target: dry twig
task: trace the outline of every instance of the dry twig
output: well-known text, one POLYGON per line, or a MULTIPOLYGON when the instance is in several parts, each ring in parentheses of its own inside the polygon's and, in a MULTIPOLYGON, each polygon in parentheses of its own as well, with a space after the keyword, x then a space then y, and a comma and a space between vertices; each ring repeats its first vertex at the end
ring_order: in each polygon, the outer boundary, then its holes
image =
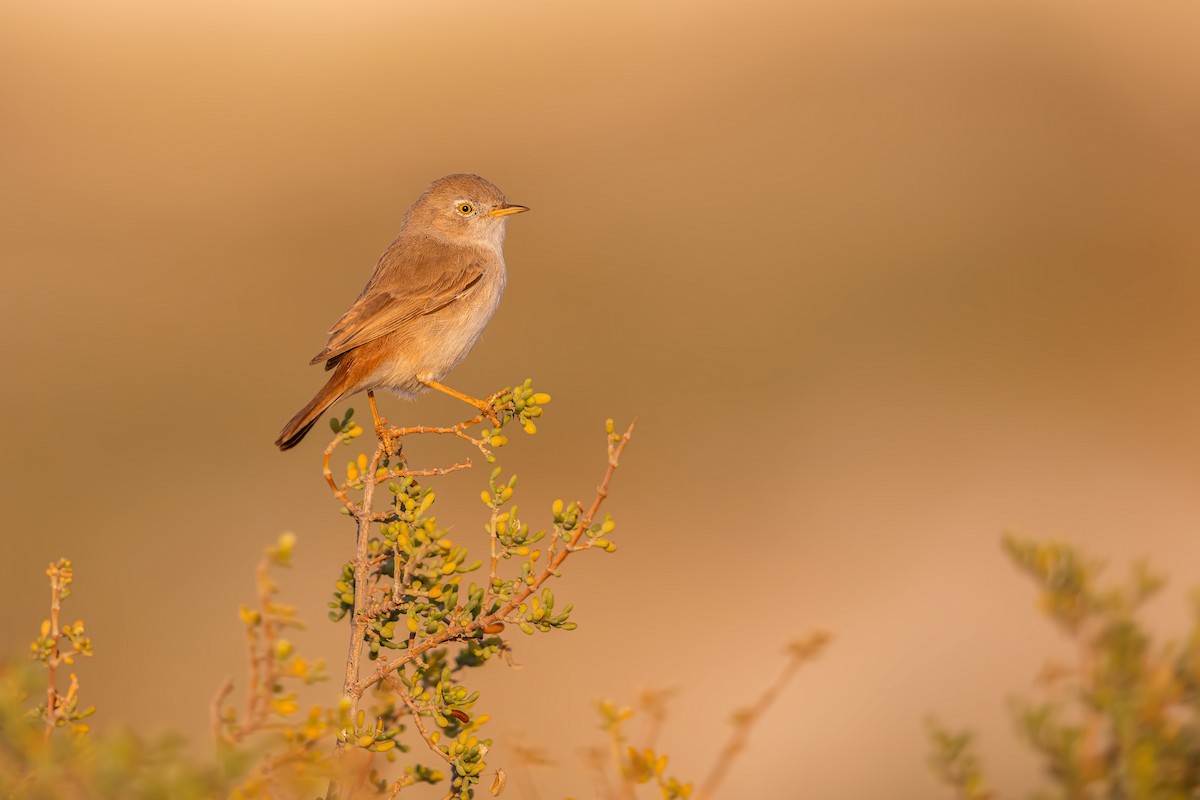
POLYGON ((775 701, 803 664, 815 657, 830 640, 830 634, 818 631, 806 639, 793 642, 789 646, 790 659, 776 679, 750 708, 745 709, 735 715, 733 732, 718 756, 709 774, 701 785, 696 796, 697 800, 709 800, 723 780, 732 764, 745 747, 752 729, 775 701))

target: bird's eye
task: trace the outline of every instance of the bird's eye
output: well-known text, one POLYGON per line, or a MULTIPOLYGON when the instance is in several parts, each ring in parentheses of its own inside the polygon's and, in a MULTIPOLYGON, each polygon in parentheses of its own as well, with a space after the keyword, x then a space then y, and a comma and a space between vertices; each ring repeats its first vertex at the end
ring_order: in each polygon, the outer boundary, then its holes
POLYGON ((474 211, 474 207, 469 203, 463 202, 457 205, 457 211, 464 216, 468 216, 474 211))

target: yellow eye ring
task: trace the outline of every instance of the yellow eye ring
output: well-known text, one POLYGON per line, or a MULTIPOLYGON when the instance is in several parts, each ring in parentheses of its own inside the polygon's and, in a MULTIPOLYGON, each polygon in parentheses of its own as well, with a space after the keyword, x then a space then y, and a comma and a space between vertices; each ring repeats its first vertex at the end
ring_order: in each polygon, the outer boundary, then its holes
POLYGON ((467 216, 474 212, 474 208, 469 202, 462 202, 457 205, 456 209, 462 216, 467 216))

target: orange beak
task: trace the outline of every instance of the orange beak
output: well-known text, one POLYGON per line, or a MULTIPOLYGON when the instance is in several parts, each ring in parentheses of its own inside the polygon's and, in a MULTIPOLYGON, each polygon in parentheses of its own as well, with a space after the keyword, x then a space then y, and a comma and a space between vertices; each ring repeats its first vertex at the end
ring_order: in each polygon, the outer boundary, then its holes
POLYGON ((505 204, 488 213, 487 216, 494 217, 501 217, 528 211, 529 208, 521 205, 511 204, 505 204))

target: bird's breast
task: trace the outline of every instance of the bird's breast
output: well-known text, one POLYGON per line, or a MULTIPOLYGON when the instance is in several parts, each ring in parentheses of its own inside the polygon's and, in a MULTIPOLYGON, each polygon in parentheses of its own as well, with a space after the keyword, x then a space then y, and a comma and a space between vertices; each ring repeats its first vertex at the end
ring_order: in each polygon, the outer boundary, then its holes
POLYGON ((480 337, 499 304, 505 283, 505 274, 502 264, 498 270, 489 270, 484 277, 462 296, 438 311, 426 316, 427 334, 424 340, 430 344, 426 349, 426 356, 430 368, 444 369, 443 375, 455 366, 471 349, 480 337))
POLYGON ((388 389, 402 396, 412 396, 423 389, 420 379, 441 380, 466 356, 479 339, 499 304, 506 280, 502 262, 497 269, 489 269, 471 289, 439 310, 416 319, 403 330, 390 335, 385 357, 375 370, 371 381, 377 386, 388 389))

